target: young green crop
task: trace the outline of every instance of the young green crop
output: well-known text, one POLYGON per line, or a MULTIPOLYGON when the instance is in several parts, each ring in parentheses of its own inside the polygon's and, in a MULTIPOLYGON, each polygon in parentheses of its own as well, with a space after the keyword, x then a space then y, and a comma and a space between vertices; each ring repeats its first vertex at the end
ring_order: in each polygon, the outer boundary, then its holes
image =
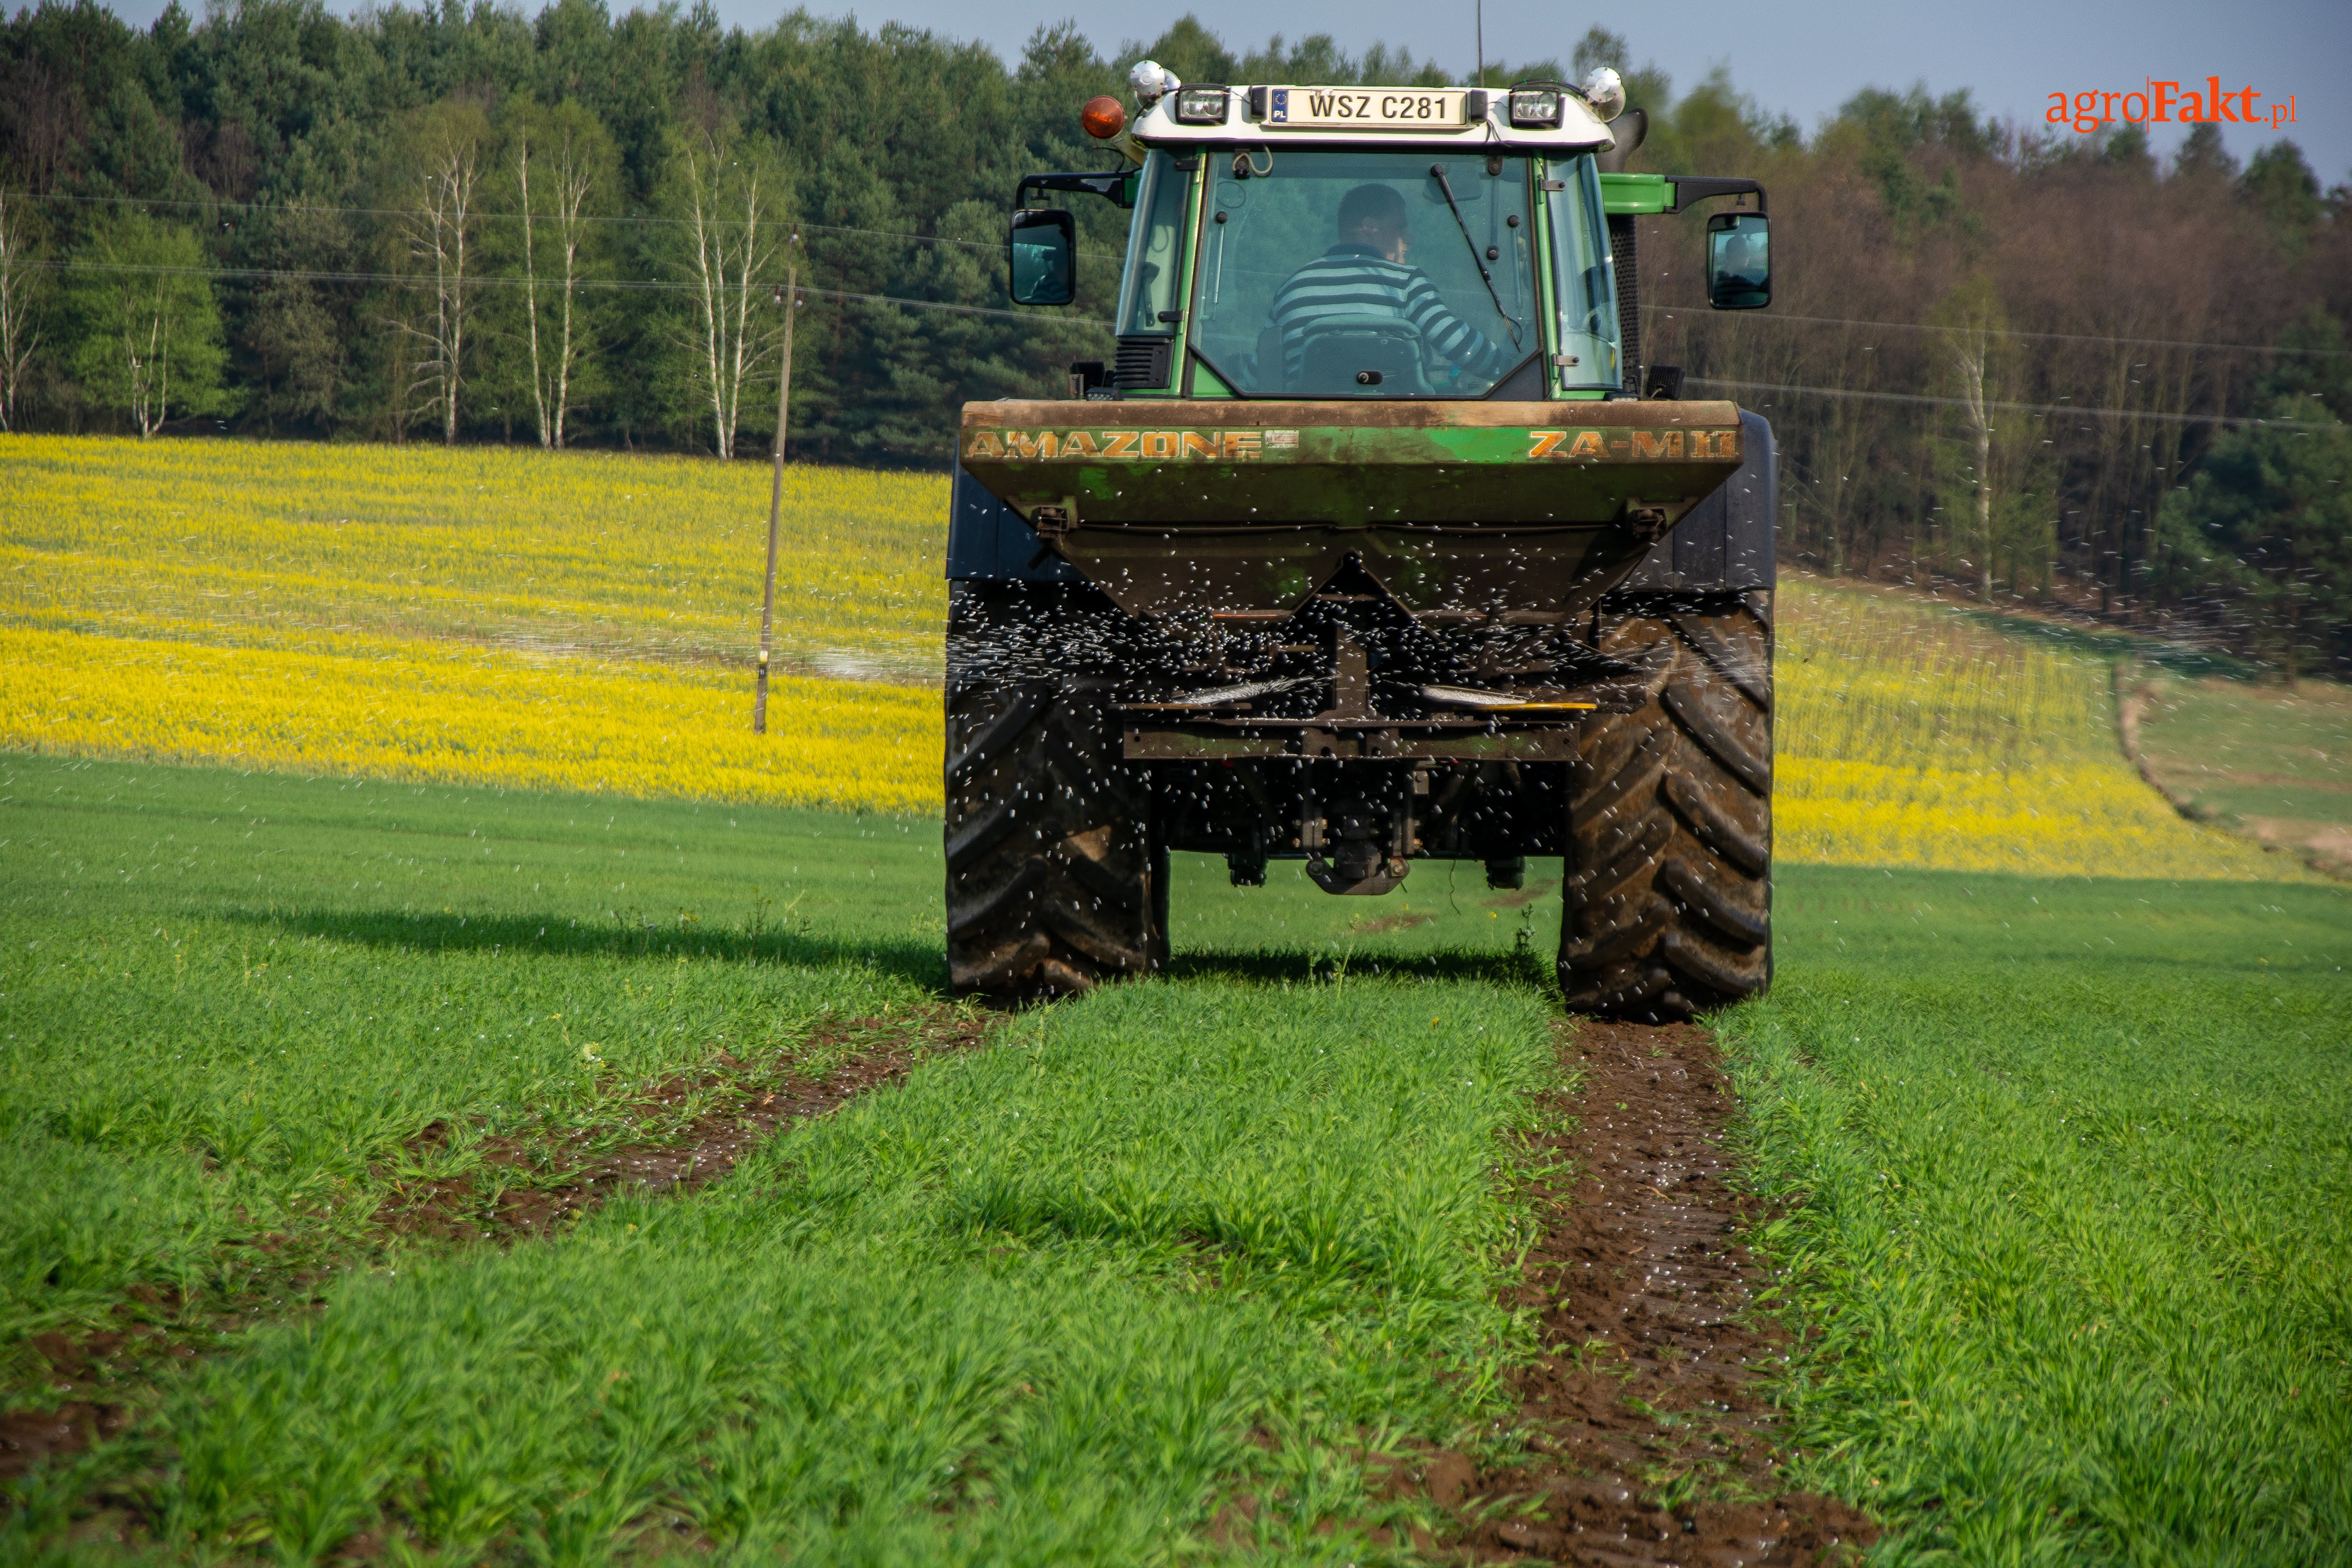
POLYGON ((1788 1388, 1802 1479, 1886 1508, 1910 1525, 1909 1546, 1949 1548, 1968 1563, 2197 1564, 2341 1562, 2352 1554, 2352 894, 2333 888, 1822 871, 1784 880, 1779 910, 1784 956, 1773 995, 1726 1021, 1761 1188, 1784 1208, 1762 1236, 1784 1306, 1808 1328, 1788 1388))
POLYGON ((500 1537, 551 1561, 601 1561, 624 1525, 670 1516, 715 1545, 795 1557, 1018 1562, 1150 1560, 1205 1526, 1223 1494, 1288 1483, 1292 1496, 1263 1517, 1285 1553, 1348 1561, 1366 1544, 1355 1531, 1316 1542, 1320 1510, 1368 1511, 1349 1449, 1452 1434, 1490 1389, 1508 1323, 1491 1295, 1508 1238, 1488 1175, 1499 1133, 1549 1067, 1549 1029, 1537 998, 1488 988, 1381 981, 1284 988, 1237 982, 1131 985, 1011 1027, 990 1051, 947 1061, 779 1141, 704 1202, 615 1204, 562 1243, 423 1264, 344 1286, 319 1322, 270 1332, 181 1391, 165 1416, 179 1463, 162 1497, 176 1528, 205 1542, 264 1537, 299 1559, 383 1523, 465 1555, 500 1537))
POLYGON ((96 1325, 134 1284, 217 1292, 250 1271, 226 1242, 281 1231, 313 1246, 367 1218, 408 1138, 437 1120, 459 1129, 454 1161, 476 1137, 528 1121, 590 1119, 610 1086, 698 1063, 719 1051, 789 1052, 824 1013, 853 1018, 929 1000, 940 976, 936 837, 899 820, 625 802, 0 758, 0 1136, 10 1173, 0 1184, 0 1344, 50 1326, 96 1325))
POLYGON ((558 1562, 599 1561, 649 1521, 678 1521, 709 1542, 803 1554, 1126 1562, 1164 1552, 1237 1490, 1283 1496, 1255 1526, 1285 1554, 1363 1560, 1361 1528, 1316 1537, 1318 1521, 1376 1521, 1363 1486, 1366 1447, 1454 1438, 1487 1400, 1517 1333, 1495 1297, 1517 1233, 1494 1169, 1533 1087, 1556 1073, 1551 1016, 1482 884, 1402 934, 1350 930, 1363 912, 1297 887, 1236 892, 1185 866, 1186 980, 1129 987, 1003 1026, 991 1050, 946 1061, 772 1144, 722 1185, 688 1201, 618 1203, 562 1239, 447 1257, 362 1233, 405 1137, 444 1120, 466 1140, 525 1119, 597 1126, 606 1087, 730 1051, 792 1051, 812 1020, 935 999, 942 975, 936 824, 14 758, 0 789, 0 1265, 11 1356, 40 1328, 97 1326, 143 1285, 258 1312, 259 1325, 172 1395, 157 1423, 26 1493, 16 1544, 39 1537, 100 1477, 120 1480, 159 1441, 175 1456, 153 1502, 174 1543, 257 1542, 306 1561, 378 1522, 466 1557, 491 1540, 558 1562), (339 1273, 319 1314, 251 1278, 252 1240, 274 1231, 339 1273))

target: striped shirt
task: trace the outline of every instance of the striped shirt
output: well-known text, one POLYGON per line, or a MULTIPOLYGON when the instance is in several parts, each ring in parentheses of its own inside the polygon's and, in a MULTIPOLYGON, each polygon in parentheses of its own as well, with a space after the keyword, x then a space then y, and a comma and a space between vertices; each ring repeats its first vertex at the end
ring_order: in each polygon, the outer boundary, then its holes
POLYGON ((1318 322, 1335 317, 1391 316, 1412 325, 1421 335, 1425 361, 1443 361, 1459 366, 1466 378, 1498 379, 1507 367, 1503 351, 1475 328, 1458 319, 1422 268, 1390 260, 1368 245, 1341 244, 1298 269, 1278 289, 1269 312, 1280 336, 1286 384, 1296 385, 1302 371, 1307 340, 1318 322))

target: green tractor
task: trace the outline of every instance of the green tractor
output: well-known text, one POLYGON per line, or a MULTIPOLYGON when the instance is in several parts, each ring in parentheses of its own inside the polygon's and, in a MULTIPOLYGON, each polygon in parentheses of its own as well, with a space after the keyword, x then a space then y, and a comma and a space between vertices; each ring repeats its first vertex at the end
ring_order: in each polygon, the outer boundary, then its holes
POLYGON ((1076 222, 1053 197, 1104 198, 1132 211, 1113 363, 1073 365, 1066 399, 967 403, 961 415, 948 559, 946 842, 950 965, 958 992, 1008 998, 1074 993, 1166 962, 1170 852, 1222 853, 1235 884, 1261 884, 1269 861, 1296 860, 1329 894, 1385 894, 1427 858, 1481 861, 1492 887, 1522 886, 1528 856, 1562 856, 1564 917, 1557 973, 1571 1008, 1626 1019, 1682 1019, 1760 991, 1769 981, 1774 449, 1769 424, 1728 402, 1683 400, 1679 371, 1641 363, 1633 220, 1736 197, 1706 220, 1707 293, 1716 308, 1756 308, 1770 298, 1765 192, 1753 182, 1622 173, 1641 123, 1612 72, 1502 90, 1184 84, 1147 60, 1132 75, 1139 110, 1099 97, 1081 117, 1124 166, 1023 179, 1010 224, 1010 292, 1021 305, 1065 306, 1076 298, 1076 222))

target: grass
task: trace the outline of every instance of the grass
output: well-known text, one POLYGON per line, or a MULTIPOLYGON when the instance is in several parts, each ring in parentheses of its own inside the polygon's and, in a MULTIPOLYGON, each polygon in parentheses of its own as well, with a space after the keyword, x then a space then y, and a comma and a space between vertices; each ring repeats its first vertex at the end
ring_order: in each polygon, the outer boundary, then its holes
POLYGON ((2352 870, 2352 688, 2309 680, 2290 689, 2211 675, 2193 680, 2149 674, 2136 683, 2139 702, 2138 742, 2142 759, 2157 780, 2192 811, 2264 841, 2300 849, 2322 866, 2352 870))
POLYGON ((1555 1071, 1550 1013, 1514 954, 1517 908, 1474 900, 1398 934, 1350 932, 1360 911, 1282 883, 1244 894, 1185 866, 1186 980, 1118 990, 1004 1027, 991 1051, 929 1064, 906 1084, 775 1141, 725 1183, 684 1202, 614 1204, 561 1241, 469 1257, 368 1232, 404 1141, 437 1120, 474 1140, 532 1119, 595 1126, 615 1085, 730 1052, 793 1052, 819 1019, 927 1003, 941 983, 937 828, 915 821, 16 758, 0 790, 0 1312, 20 1400, 40 1381, 30 1333, 104 1326, 169 1287, 184 1319, 246 1313, 204 1369, 174 1380, 141 1435, 27 1493, 16 1542, 25 1549, 102 1477, 142 1490, 162 1555, 247 1543, 303 1562, 367 1531, 467 1557, 487 1543, 555 1562, 601 1562, 637 1531, 814 1556, 1129 1561, 1163 1552, 1241 1491, 1269 1499, 1252 1529, 1287 1556, 1362 1560, 1381 1509, 1363 1494, 1365 1453, 1408 1438, 1452 1439, 1483 1410, 1517 1331, 1493 1301, 1516 1221, 1495 1176, 1499 1143, 1555 1071))
POLYGON ((1884 1507, 1911 1526, 1893 1561, 1943 1548, 1966 1563, 2304 1563, 2352 1556, 2352 1207, 2351 898, 2344 889, 2195 883, 2021 879, 1822 869, 1786 879, 1779 910, 1782 963, 1774 994, 1727 1020, 1759 1187, 1785 1210, 1764 1232, 1785 1310, 1808 1330, 1788 1385, 1802 1479, 1884 1507))

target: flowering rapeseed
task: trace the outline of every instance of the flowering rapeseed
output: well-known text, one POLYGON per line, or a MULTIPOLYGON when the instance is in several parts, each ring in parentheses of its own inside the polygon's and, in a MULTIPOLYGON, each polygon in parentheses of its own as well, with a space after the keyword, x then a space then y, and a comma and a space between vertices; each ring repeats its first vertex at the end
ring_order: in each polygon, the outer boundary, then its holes
MULTIPOLYGON (((742 667, 757 638, 771 470, 767 465, 607 454, 0 435, 0 615, 7 623, 235 645, 320 646, 341 633, 509 648, 531 654, 742 667)), ((787 670, 927 683, 937 681, 947 598, 940 574, 948 496, 941 477, 788 467, 778 572, 778 658, 787 670)))
POLYGON ((939 570, 948 496, 940 478, 789 468, 779 569, 777 661, 767 738, 749 731, 770 471, 765 465, 586 454, 0 436, 0 744, 50 751, 499 785, 916 811, 939 808, 941 725, 937 686, 946 599, 939 570))
POLYGON ((743 677, 639 664, 554 663, 494 651, 345 639, 330 652, 221 646, 0 627, 0 743, 53 753, 224 764, 257 769, 912 813, 940 809, 942 744, 940 698, 935 689, 783 676, 774 682, 767 737, 751 733, 749 684, 743 677))
POLYGON ((2005 633, 1959 612, 1865 591, 1790 580, 1778 593, 1775 799, 1777 852, 1784 861, 2063 874, 2260 879, 2297 876, 2298 869, 2220 831, 2182 821, 2123 758, 2114 723, 2109 664, 2103 658, 2005 633))
MULTIPOLYGON (((799 466, 789 470, 778 597, 779 676, 765 740, 748 730, 770 470, 759 465, 586 454, 0 436, 0 746, 297 770, 910 811, 939 810, 945 481, 799 466)), ((2082 874, 2254 877, 2297 874, 2283 859, 2178 818, 2122 759, 2113 730, 2106 663, 1913 601, 1792 580, 1779 596, 1776 837, 1782 860, 2082 874)))

